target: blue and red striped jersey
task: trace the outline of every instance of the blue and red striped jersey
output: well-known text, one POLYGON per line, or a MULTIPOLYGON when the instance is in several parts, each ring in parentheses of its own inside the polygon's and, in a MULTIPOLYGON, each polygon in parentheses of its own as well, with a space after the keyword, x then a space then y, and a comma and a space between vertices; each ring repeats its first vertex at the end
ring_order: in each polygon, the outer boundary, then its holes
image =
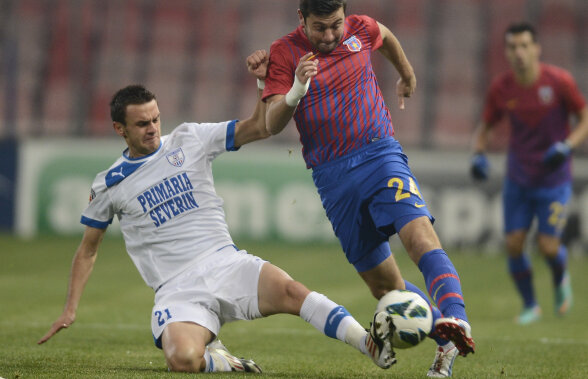
MULTIPOLYGON (((345 20, 343 37, 339 46, 328 55, 320 54, 315 58, 319 60, 317 76, 312 78, 308 92, 301 100, 294 114, 294 118, 303 148, 303 155, 308 168, 315 167, 363 147, 373 139, 395 135, 389 111, 386 106, 374 73, 371 60, 371 52, 382 46, 382 40, 377 22, 368 16, 349 15, 345 20)), ((314 50, 300 25, 295 31, 275 41, 271 46, 268 70, 263 98, 278 94, 285 95, 291 88, 294 80, 295 70, 302 55, 314 50)))
POLYGON ((582 110, 587 105, 570 73, 561 68, 541 63, 539 79, 532 85, 526 87, 518 84, 512 71, 505 72, 497 77, 493 82, 488 93, 483 114, 483 120, 492 126, 504 116, 508 117, 510 124, 510 132, 507 174, 510 179, 523 186, 532 186, 553 187, 571 180, 570 160, 556 170, 552 170, 542 163, 543 155, 553 143, 566 139, 570 133, 569 116, 582 110))

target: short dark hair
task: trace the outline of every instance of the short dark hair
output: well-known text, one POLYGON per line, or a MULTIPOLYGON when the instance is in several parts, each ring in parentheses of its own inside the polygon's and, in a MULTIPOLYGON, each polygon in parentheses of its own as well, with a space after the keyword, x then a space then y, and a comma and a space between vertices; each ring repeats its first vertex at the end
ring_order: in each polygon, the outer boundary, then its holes
POLYGON ((120 124, 126 125, 126 109, 128 105, 138 105, 150 102, 156 98, 154 94, 141 85, 130 85, 117 91, 114 95, 110 103, 110 112, 112 121, 122 123, 120 124))
POLYGON ((342 7, 345 13, 347 0, 300 0, 299 4, 299 8, 305 20, 309 16, 312 14, 319 16, 325 16, 330 14, 338 10, 342 7))
POLYGON ((510 34, 519 34, 524 32, 528 32, 531 34, 533 42, 537 42, 537 34, 536 30, 533 25, 527 22, 517 22, 519 23, 514 23, 508 26, 504 34, 505 38, 510 34))

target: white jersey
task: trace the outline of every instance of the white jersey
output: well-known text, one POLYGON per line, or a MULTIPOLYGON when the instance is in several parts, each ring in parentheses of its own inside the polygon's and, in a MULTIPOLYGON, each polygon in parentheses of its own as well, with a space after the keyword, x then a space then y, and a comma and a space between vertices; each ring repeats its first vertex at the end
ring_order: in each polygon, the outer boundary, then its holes
POLYGON ((236 120, 220 123, 185 123, 179 126, 170 134, 162 137, 159 149, 147 156, 134 159, 127 156, 126 151, 109 169, 98 174, 93 183, 89 205, 82 215, 82 225, 105 229, 111 222, 115 214, 119 219, 127 251, 144 280, 152 289, 157 289, 165 282, 190 266, 196 261, 209 255, 233 242, 229 234, 221 199, 215 192, 211 165, 214 158, 224 151, 234 150, 234 133, 236 120))

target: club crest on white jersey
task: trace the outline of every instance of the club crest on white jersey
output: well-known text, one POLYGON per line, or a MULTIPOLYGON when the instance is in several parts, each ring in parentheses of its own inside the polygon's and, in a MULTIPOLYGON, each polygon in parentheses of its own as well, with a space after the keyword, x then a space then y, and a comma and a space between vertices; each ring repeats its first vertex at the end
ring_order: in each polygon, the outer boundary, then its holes
POLYGON ((172 165, 176 167, 181 167, 183 164, 185 160, 185 156, 181 147, 179 148, 174 150, 166 155, 168 162, 172 165))

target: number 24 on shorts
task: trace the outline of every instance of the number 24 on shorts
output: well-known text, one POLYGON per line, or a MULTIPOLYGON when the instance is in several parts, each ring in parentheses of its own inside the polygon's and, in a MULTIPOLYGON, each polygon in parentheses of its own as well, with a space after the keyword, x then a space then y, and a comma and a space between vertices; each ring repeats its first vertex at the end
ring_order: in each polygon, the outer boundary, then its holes
MULTIPOLYGON (((409 187, 407 192, 403 192, 404 188, 404 182, 401 178, 397 177, 392 177, 388 182, 388 187, 392 188, 396 187, 397 190, 395 195, 395 199, 397 202, 406 198, 409 198, 412 194, 418 197, 422 202, 422 197, 416 183, 412 177, 408 177, 409 187)), ((425 205, 424 203, 420 204, 415 202, 415 206, 420 208, 425 205)))

